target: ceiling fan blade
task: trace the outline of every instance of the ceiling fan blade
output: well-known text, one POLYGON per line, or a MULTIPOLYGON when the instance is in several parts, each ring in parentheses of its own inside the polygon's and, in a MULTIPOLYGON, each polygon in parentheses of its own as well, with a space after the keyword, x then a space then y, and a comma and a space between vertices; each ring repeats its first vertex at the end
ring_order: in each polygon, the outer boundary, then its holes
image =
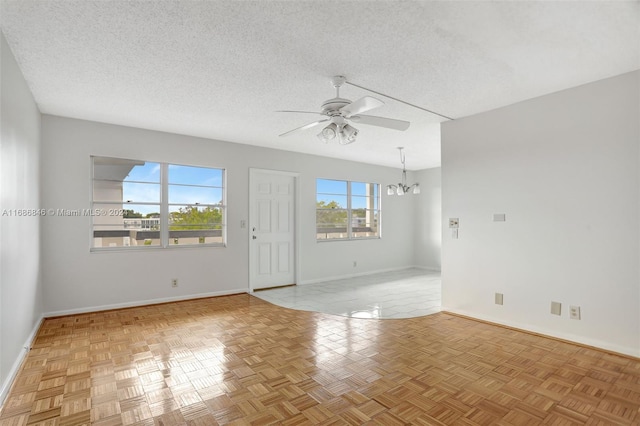
POLYGON ((368 111, 372 109, 377 108, 384 105, 384 102, 377 99, 369 96, 365 96, 343 107, 339 110, 347 118, 353 115, 356 115, 362 112, 368 111))
POLYGON ((280 136, 286 136, 290 134, 295 132, 304 130, 309 129, 318 125, 322 123, 330 121, 330 119, 326 119, 322 120, 319 120, 294 129, 279 135, 280 136))
POLYGON ((319 115, 323 115, 323 113, 321 112, 303 111, 289 110, 280 110, 275 112, 294 113, 303 113, 319 115))
POLYGON ((410 125, 410 122, 406 121, 382 117, 366 115, 357 115, 349 117, 352 122, 383 127, 403 131, 408 129, 410 125))

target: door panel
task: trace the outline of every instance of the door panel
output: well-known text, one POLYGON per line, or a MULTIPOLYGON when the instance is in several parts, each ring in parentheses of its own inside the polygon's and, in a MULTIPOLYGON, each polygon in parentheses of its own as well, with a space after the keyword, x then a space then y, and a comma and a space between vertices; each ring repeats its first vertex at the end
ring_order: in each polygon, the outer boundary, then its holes
POLYGON ((289 215, 290 207, 290 203, 281 200, 278 204, 278 229, 277 227, 278 232, 289 232, 290 219, 289 215))
POLYGON ((259 233, 269 233, 271 230, 271 201, 269 200, 260 199, 257 203, 258 213, 258 224, 257 229, 259 233))
POLYGON ((271 244, 266 243, 258 243, 258 261, 259 269, 258 273, 261 275, 271 275, 271 244))
POLYGON ((282 273, 286 273, 290 271, 289 257, 290 247, 289 243, 278 243, 278 272, 282 273))

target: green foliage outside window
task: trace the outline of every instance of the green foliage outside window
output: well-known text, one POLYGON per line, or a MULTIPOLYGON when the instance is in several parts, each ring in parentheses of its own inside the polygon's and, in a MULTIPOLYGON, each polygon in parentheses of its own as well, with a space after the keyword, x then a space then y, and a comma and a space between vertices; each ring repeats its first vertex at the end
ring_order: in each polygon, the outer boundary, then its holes
POLYGON ((191 206, 187 207, 182 207, 177 211, 170 213, 170 230, 185 230, 189 229, 193 230, 212 229, 222 229, 222 214, 219 208, 211 207, 207 207, 203 209, 196 206, 191 206))
POLYGON ((126 218, 142 218, 143 216, 142 214, 131 209, 125 209, 123 212, 123 217, 126 218))
POLYGON ((347 223, 348 214, 346 210, 335 201, 330 201, 328 204, 324 201, 317 201, 316 222, 319 227, 327 228, 334 227, 332 228, 345 227, 347 223))

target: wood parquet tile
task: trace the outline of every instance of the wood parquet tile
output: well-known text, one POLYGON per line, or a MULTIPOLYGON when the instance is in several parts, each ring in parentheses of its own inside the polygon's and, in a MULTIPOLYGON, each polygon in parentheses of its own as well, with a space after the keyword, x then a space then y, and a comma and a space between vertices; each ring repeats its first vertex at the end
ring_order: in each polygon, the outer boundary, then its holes
POLYGON ((0 413, 0 425, 163 425, 405 425, 640 425, 640 361, 443 313, 417 318, 390 320, 357 319, 281 308, 249 295, 237 295, 46 319, 0 413))

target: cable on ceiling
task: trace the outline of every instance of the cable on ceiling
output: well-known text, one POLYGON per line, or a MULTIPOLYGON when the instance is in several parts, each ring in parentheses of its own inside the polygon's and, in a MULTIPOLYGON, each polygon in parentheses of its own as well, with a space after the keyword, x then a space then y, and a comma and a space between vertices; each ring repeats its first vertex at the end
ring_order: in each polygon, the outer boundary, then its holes
POLYGON ((359 85, 351 82, 347 80, 345 83, 352 86, 377 94, 385 97, 405 104, 418 109, 425 111, 429 113, 434 114, 449 120, 454 120, 454 118, 446 116, 442 114, 436 112, 416 105, 385 94, 381 93, 359 85))

